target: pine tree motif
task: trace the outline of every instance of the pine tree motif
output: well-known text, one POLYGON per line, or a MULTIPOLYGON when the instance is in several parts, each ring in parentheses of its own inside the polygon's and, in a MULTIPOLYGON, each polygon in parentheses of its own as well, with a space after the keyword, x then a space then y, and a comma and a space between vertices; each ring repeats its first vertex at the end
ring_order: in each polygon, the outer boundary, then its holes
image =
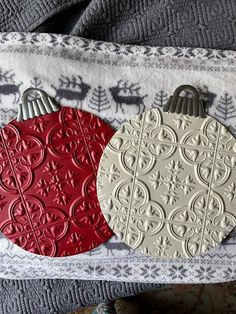
POLYGON ((206 113, 209 113, 209 110, 212 106, 217 96, 218 95, 214 93, 209 90, 208 86, 204 85, 200 87, 197 87, 198 92, 199 90, 201 100, 202 100, 204 107, 206 113))
POLYGON ((236 117, 236 108, 234 105, 233 98, 227 93, 225 93, 224 96, 221 96, 217 106, 216 109, 215 115, 219 118, 225 120, 236 117))
MULTIPOLYGON (((42 89, 42 81, 37 77, 33 77, 31 81, 30 79, 30 84, 32 88, 42 89)), ((40 97, 38 93, 36 92, 32 92, 28 97, 28 99, 31 100, 29 101, 34 100, 40 97)))
POLYGON ((159 91, 161 92, 156 93, 152 106, 152 108, 155 108, 162 107, 167 103, 168 99, 168 95, 162 90, 159 91))
POLYGON ((34 77, 30 82, 31 86, 35 88, 42 88, 42 82, 38 77, 34 77))
POLYGON ((100 112, 108 109, 111 107, 109 101, 108 101, 105 89, 103 89, 100 85, 96 88, 94 88, 91 100, 90 101, 89 108, 90 108, 98 112, 100 112))

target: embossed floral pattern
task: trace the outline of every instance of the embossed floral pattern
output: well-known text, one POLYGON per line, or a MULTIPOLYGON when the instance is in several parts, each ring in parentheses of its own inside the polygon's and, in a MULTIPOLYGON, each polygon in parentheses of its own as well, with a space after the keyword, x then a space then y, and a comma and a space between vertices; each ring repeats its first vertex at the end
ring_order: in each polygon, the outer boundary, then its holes
POLYGON ((168 237, 164 236, 161 236, 155 240, 153 244, 157 249, 158 256, 159 254, 161 257, 165 257, 166 256, 166 252, 170 246, 172 246, 171 242, 168 237))
POLYGON ((236 224, 233 203, 236 207, 235 189, 236 185, 233 171, 236 165, 236 139, 218 122, 211 117, 204 118, 185 117, 177 114, 166 113, 157 109, 153 109, 134 118, 123 125, 110 140, 101 159, 97 182, 99 199, 103 213, 110 226, 120 238, 133 248, 145 254, 166 258, 176 258, 191 257, 205 252, 220 243, 236 224), (113 173, 112 182, 104 169, 108 169, 112 167, 113 172, 117 172, 117 176, 113 173))
POLYGON ((110 127, 91 114, 66 107, 58 112, 29 120, 22 122, 13 121, 0 131, 0 215, 1 219, 0 230, 13 242, 26 250, 34 253, 49 256, 66 256, 81 253, 91 249, 108 239, 112 234, 101 213, 96 194, 96 174, 99 160, 105 145, 114 132, 110 127))
POLYGON ((56 196, 53 200, 56 204, 63 205, 67 205, 71 198, 71 194, 66 193, 64 190, 64 186, 69 186, 73 189, 79 182, 79 178, 78 180, 79 173, 77 172, 72 172, 71 170, 67 170, 65 173, 63 170, 63 176, 60 175, 60 171, 63 167, 63 165, 53 161, 47 163, 43 171, 43 173, 47 173, 50 177, 48 181, 44 179, 39 179, 38 183, 35 185, 37 193, 42 195, 47 196, 52 192, 54 191, 56 192, 56 196))
POLYGON ((180 161, 176 161, 176 162, 172 160, 166 167, 167 170, 169 175, 165 178, 161 176, 159 171, 155 172, 150 178, 149 176, 149 181, 155 190, 156 189, 160 186, 164 185, 166 189, 165 189, 164 193, 160 194, 165 204, 169 204, 172 205, 179 199, 178 194, 178 189, 181 188, 184 192, 185 196, 195 188, 195 183, 191 176, 187 175, 183 180, 180 180, 178 176, 184 169, 180 161))
POLYGON ((119 178, 120 174, 120 173, 119 169, 115 166, 116 165, 112 163, 110 167, 106 169, 102 169, 101 171, 103 171, 108 179, 110 183, 111 183, 118 178, 119 178))
POLYGON ((231 203, 236 197, 236 182, 234 182, 230 184, 225 190, 225 194, 231 203))
POLYGON ((184 130, 189 127, 191 123, 191 119, 188 116, 180 115, 178 118, 174 119, 173 120, 175 124, 177 129, 183 128, 182 129, 184 130))

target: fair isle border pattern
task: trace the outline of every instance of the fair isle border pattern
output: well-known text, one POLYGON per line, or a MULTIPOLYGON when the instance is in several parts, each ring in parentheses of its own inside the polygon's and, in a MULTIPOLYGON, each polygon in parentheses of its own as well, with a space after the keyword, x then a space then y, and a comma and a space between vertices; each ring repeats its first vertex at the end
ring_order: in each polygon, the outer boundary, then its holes
POLYGON ((14 32, 10 33, 1 33, 0 38, 1 52, 9 51, 20 54, 29 55, 34 54, 75 60, 81 62, 90 63, 94 63, 102 65, 123 66, 132 68, 145 66, 145 68, 155 69, 158 68, 162 69, 179 70, 185 69, 187 70, 215 72, 219 70, 223 72, 236 72, 236 51, 229 51, 200 48, 178 47, 154 47, 148 46, 126 45, 118 44, 109 42, 97 41, 69 35, 61 35, 42 33, 19 33, 14 32), (219 66, 219 59, 221 63, 219 66))
POLYGON ((45 46, 57 48, 62 48, 75 49, 78 51, 87 51, 93 53, 114 54, 122 56, 131 56, 135 55, 135 59, 137 56, 154 57, 163 57, 195 59, 206 60, 212 60, 214 61, 219 60, 236 61, 236 52, 234 51, 199 48, 175 47, 154 47, 148 46, 126 45, 118 44, 109 42, 97 41, 69 35, 61 35, 41 33, 28 33, 12 32, 10 33, 0 33, 0 40, 1 48, 5 46, 21 44, 21 45, 40 46, 45 46))
MULTIPOLYGON (((155 258, 147 258, 144 256, 135 256, 127 258, 119 258, 115 257, 94 260, 84 259, 80 261, 74 257, 69 259, 65 268, 65 258, 54 259, 50 261, 46 259, 37 258, 33 255, 23 256, 16 254, 0 254, 1 269, 7 271, 2 277, 8 279, 38 279, 42 278, 55 279, 74 279, 103 280, 123 282, 156 283, 173 283, 177 284, 190 283, 207 283, 228 282, 236 279, 236 261, 229 263, 227 254, 217 254, 217 256, 210 254, 205 254, 201 259, 179 260, 174 261, 168 260, 157 261, 155 258), (35 265, 40 259, 44 262, 40 266, 35 273, 35 265), (14 259, 14 266, 11 260, 14 259), (4 256, 4 262, 1 261, 4 256), (24 268, 27 263, 27 269, 24 268), (216 263, 218 267, 216 271, 216 263)), ((230 257, 235 259, 235 255, 230 257)))

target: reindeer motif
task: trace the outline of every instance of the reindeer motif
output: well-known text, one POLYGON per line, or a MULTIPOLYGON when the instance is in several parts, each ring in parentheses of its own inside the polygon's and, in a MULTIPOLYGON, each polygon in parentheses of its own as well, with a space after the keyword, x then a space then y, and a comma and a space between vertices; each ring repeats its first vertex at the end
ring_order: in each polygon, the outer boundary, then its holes
POLYGON ((130 105, 136 105, 138 108, 138 114, 143 111, 144 111, 145 107, 143 100, 148 95, 142 96, 140 94, 140 90, 141 88, 138 83, 131 83, 130 85, 128 81, 119 80, 117 85, 110 88, 109 89, 113 98, 116 103, 116 114, 120 108, 123 114, 124 112, 123 104, 130 105))
POLYGON ((0 102, 2 102, 2 96, 7 96, 14 95, 13 105, 14 104, 16 104, 20 99, 20 91, 19 89, 22 84, 23 83, 16 85, 14 79, 15 75, 11 70, 9 71, 3 71, 1 68, 0 71, 0 102))
POLYGON ((201 95, 201 97, 205 105, 206 111, 207 113, 213 104, 214 102, 214 101, 217 96, 215 93, 210 92, 207 86, 205 85, 201 88, 199 88, 199 91, 201 95))
POLYGON ((82 108, 82 103, 91 87, 87 84, 83 82, 82 78, 80 75, 74 76, 74 75, 70 78, 62 75, 59 79, 59 84, 60 82, 59 88, 57 88, 52 85, 51 86, 55 91, 56 93, 55 98, 59 100, 60 102, 63 98, 64 99, 71 101, 75 101, 77 102, 77 106, 75 107, 83 109, 82 108))
POLYGON ((110 256, 114 256, 114 250, 123 251, 125 251, 127 255, 132 255, 134 251, 127 245, 119 240, 117 237, 113 237, 108 241, 103 244, 104 246, 107 250, 107 256, 112 255, 110 256))

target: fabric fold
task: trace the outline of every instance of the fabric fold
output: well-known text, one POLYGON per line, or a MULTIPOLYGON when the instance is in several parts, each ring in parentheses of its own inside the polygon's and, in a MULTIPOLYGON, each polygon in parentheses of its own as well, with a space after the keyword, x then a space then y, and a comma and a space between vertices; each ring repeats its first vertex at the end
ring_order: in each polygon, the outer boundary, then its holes
POLYGON ((236 49, 236 43, 235 37, 236 29, 235 18, 236 16, 236 4, 234 0, 203 0, 199 1, 191 0, 180 0, 176 1, 170 0, 140 0, 136 1, 130 0, 123 1, 113 0, 25 0, 0 0, 0 31, 41 32, 63 33, 98 40, 108 41, 118 43, 157 46, 197 47, 217 49, 236 49))

